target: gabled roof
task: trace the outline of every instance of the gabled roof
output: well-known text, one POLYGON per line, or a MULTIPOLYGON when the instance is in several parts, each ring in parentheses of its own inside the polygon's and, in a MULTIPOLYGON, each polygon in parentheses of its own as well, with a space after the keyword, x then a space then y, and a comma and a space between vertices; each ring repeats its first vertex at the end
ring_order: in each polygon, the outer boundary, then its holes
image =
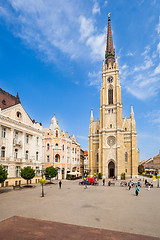
POLYGON ((11 106, 13 106, 17 104, 21 103, 19 97, 18 92, 16 96, 14 96, 0 88, 0 107, 2 110, 7 108, 11 106))

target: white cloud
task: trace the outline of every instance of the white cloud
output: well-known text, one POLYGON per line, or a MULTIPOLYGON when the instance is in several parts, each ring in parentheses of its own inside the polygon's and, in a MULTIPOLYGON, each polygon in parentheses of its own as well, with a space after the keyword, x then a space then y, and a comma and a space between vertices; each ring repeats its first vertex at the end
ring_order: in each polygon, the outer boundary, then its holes
POLYGON ((159 35, 160 33, 160 15, 159 17, 159 22, 156 28, 156 29, 159 35))
POLYGON ((155 68, 154 73, 154 75, 156 75, 160 74, 160 64, 155 68))
MULTIPOLYGON (((8 25, 16 37, 22 38, 24 44, 35 51, 37 56, 44 61, 58 62, 59 52, 61 52, 72 59, 90 59, 94 61, 98 61, 103 58, 102 51, 105 45, 104 34, 95 27, 95 20, 83 16, 83 8, 76 4, 74 0, 47 0, 47 5, 45 0, 8 0, 5 2, 9 3, 9 7, 7 4, 0 7, 0 17, 6 20, 8 25), (100 48, 98 52, 98 48, 100 48)), ((94 12, 99 12, 97 2, 94 2, 95 8, 94 12)))
POLYGON ((134 53, 130 52, 129 53, 128 51, 127 56, 134 56, 134 53))
POLYGON ((101 60, 104 58, 105 49, 105 45, 106 39, 105 33, 103 33, 98 35, 94 35, 90 37, 89 37, 86 43, 86 45, 90 47, 92 50, 91 55, 92 61, 96 61, 101 60))
POLYGON ((160 41, 157 46, 157 50, 160 56, 160 41))
POLYGON ((100 8, 97 1, 94 1, 93 9, 92 10, 92 14, 96 14, 99 13, 100 15, 100 8))
POLYGON ((108 3, 108 0, 105 0, 104 5, 105 7, 108 3))
POLYGON ((83 16, 80 16, 79 20, 80 22, 80 30, 81 38, 80 36, 81 40, 87 39, 86 38, 92 35, 95 30, 94 28, 93 21, 92 19, 87 19, 83 16))
POLYGON ((88 75, 89 78, 88 83, 89 86, 94 86, 98 88, 99 90, 101 88, 101 84, 102 78, 100 70, 99 72, 92 71, 94 72, 89 72, 88 75))

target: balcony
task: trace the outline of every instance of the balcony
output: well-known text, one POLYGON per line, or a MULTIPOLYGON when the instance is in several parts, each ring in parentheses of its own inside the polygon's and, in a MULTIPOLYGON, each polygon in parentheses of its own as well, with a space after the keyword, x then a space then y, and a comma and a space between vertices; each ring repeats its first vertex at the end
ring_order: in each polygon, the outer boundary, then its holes
POLYGON ((19 140, 15 138, 13 140, 13 145, 14 147, 19 146, 17 147, 22 147, 22 141, 19 140))
POLYGON ((14 161, 18 163, 22 163, 22 158, 14 158, 14 161))

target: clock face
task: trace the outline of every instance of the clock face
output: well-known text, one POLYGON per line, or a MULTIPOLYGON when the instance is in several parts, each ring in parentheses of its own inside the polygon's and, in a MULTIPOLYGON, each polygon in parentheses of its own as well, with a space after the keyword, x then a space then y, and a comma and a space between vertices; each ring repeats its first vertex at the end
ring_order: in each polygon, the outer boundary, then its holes
POLYGON ((112 83, 113 81, 113 77, 111 76, 109 76, 107 80, 109 82, 107 83, 112 83))

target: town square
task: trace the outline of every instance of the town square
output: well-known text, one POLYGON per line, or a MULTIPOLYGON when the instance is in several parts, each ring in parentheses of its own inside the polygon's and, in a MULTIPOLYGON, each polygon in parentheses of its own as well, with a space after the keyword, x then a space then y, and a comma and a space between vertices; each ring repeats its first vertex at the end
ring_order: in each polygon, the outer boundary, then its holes
POLYGON ((160 111, 159 107, 160 93, 159 89, 160 73, 160 2, 156 0, 151 1, 137 0, 133 1, 121 0, 90 0, 86 1, 64 0, 27 0, 0 0, 0 61, 1 65, 0 78, 0 198, 1 202, 0 227, 0 239, 58 239, 120 239, 160 239, 160 207, 159 203, 160 195, 160 111))

